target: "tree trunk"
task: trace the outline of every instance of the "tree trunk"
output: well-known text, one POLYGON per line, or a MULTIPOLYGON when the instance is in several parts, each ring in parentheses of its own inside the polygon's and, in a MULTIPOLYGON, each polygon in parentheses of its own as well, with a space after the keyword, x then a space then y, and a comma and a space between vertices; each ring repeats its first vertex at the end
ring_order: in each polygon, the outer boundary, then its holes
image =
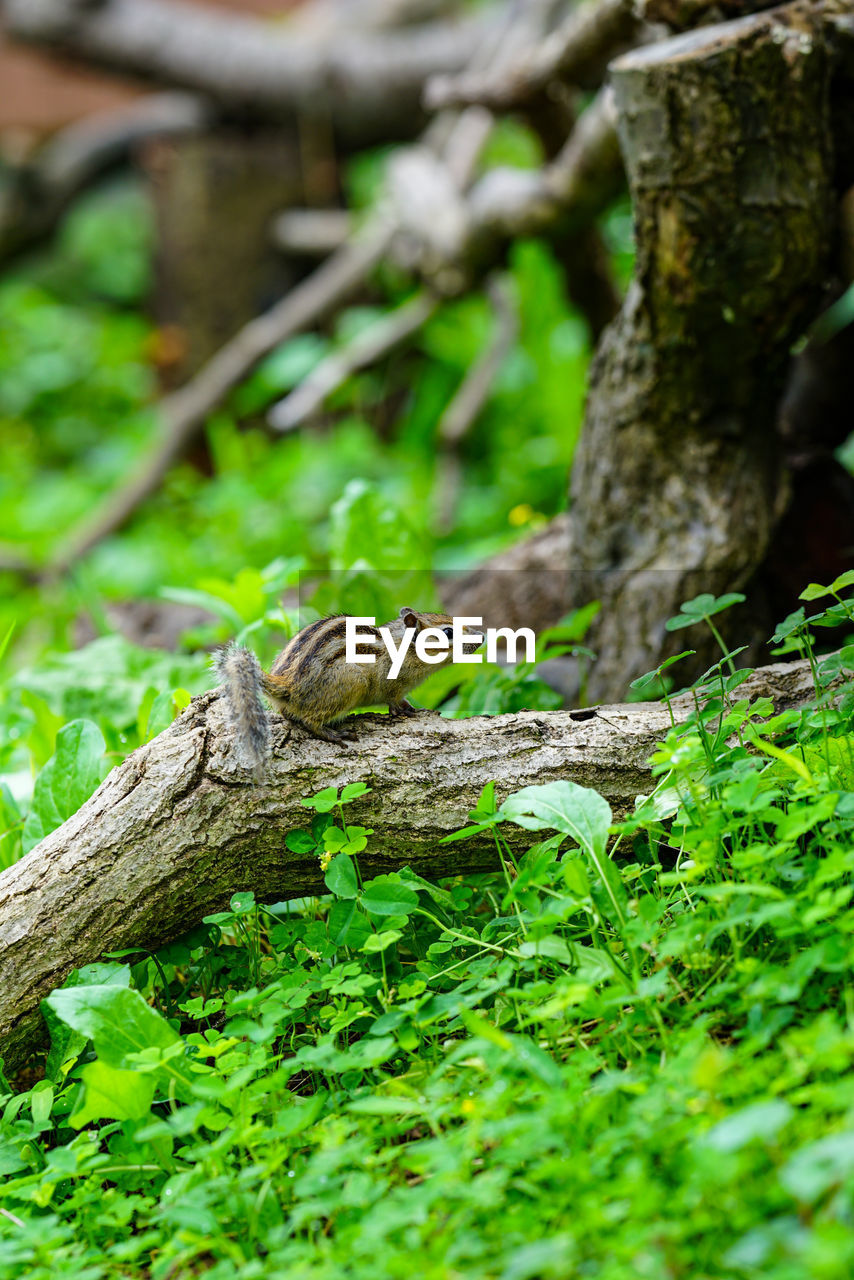
POLYGON ((165 387, 172 390, 198 371, 230 338, 292 288, 298 277, 298 265, 274 247, 271 230, 274 216, 283 209, 305 203, 300 150, 292 128, 274 132, 219 130, 177 140, 159 141, 146 149, 145 166, 153 187, 157 232, 157 246, 153 313, 162 331, 175 333, 176 341, 164 344, 174 357, 160 361, 165 387))
MULTIPOLYGON (((18 1065, 43 1036, 38 1002, 74 968, 96 960, 104 951, 157 949, 224 905, 235 891, 252 889, 260 900, 272 901, 326 891, 317 858, 291 852, 284 843, 287 832, 308 826, 310 813, 299 802, 323 788, 364 781, 373 792, 348 807, 348 816, 373 828, 368 847, 358 858, 366 877, 408 864, 428 877, 496 869, 496 851, 490 834, 443 846, 440 838, 464 826, 484 784, 495 779, 500 799, 522 786, 568 777, 605 795, 618 819, 633 810, 636 795, 651 790, 649 757, 671 722, 663 703, 620 705, 583 712, 526 713, 452 721, 429 714, 399 723, 378 715, 361 718, 358 742, 350 749, 328 745, 277 719, 273 755, 265 782, 256 785, 234 761, 217 692, 199 697, 170 728, 115 769, 80 811, 0 876, 0 1047, 7 1070, 18 1065)), ((792 663, 760 669, 739 689, 739 697, 770 696, 778 710, 808 702, 814 693, 807 663, 792 663)), ((522 850, 533 839, 529 832, 508 826, 510 844, 522 850)), ((693 708, 689 696, 676 700, 677 714, 685 715, 693 708)))
POLYGON ((573 604, 596 597, 604 605, 589 641, 600 655, 592 676, 593 697, 618 697, 630 681, 672 650, 663 622, 697 592, 738 590, 760 565, 785 501, 782 448, 774 427, 791 347, 810 318, 829 262, 833 205, 828 102, 829 62, 819 18, 809 6, 796 4, 638 49, 611 64, 619 131, 634 207, 637 250, 636 275, 618 320, 607 332, 594 363, 585 424, 572 472, 570 535, 573 604))

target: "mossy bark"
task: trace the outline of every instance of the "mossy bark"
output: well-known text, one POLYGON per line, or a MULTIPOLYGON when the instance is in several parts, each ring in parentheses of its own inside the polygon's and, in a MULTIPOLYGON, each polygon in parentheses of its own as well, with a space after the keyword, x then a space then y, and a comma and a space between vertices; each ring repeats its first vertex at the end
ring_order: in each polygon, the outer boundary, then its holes
POLYGON ((606 333, 594 363, 586 418, 571 481, 570 545, 573 601, 598 597, 604 606, 591 642, 600 655, 593 674, 593 696, 612 697, 669 651, 663 622, 699 591, 734 590, 747 582, 761 562, 786 499, 785 480, 776 417, 792 345, 811 317, 830 255, 833 206, 828 97, 829 61, 820 22, 810 5, 796 4, 638 49, 611 64, 620 138, 633 201, 637 250, 636 274, 619 317, 606 333))

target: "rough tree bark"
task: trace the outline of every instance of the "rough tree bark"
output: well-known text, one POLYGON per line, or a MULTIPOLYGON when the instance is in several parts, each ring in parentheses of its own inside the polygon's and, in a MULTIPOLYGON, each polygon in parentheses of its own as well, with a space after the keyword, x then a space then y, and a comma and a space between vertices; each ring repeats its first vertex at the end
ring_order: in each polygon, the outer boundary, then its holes
POLYGON ((637 244, 637 272, 619 318, 606 334, 593 367, 586 419, 571 478, 570 538, 573 602, 598 597, 604 605, 590 642, 600 655, 593 677, 593 697, 611 696, 668 652, 664 621, 697 592, 739 589, 760 564, 785 498, 781 450, 774 428, 791 346, 810 318, 829 259, 833 204, 828 119, 829 59, 818 15, 809 4, 793 4, 766 14, 708 28, 633 52, 611 64, 620 136, 633 201, 637 244))
MULTIPOLYGON (((650 754, 671 723, 663 703, 616 705, 583 712, 530 713, 452 721, 429 714, 400 723, 377 716, 365 717, 353 748, 329 746, 276 719, 273 757, 266 780, 258 785, 233 760, 217 691, 200 696, 167 731, 119 765, 78 813, 0 876, 0 1049, 7 1069, 20 1063, 43 1035, 38 1002, 72 970, 111 950, 154 950, 224 905, 235 891, 252 889, 260 900, 271 901, 325 891, 317 859, 289 851, 284 835, 307 824, 309 814, 299 801, 325 787, 364 781, 373 793, 349 807, 348 815, 374 829, 368 847, 360 856, 361 870, 369 876, 407 864, 430 877, 495 869, 497 853, 489 835, 444 846, 438 841, 463 826, 485 783, 496 779, 500 799, 522 786, 568 777, 602 792, 618 818, 633 810, 636 795, 651 790, 650 754)), ((814 693, 807 663, 791 663, 757 670, 739 690, 739 697, 770 697, 778 710, 808 702, 814 693)), ((508 828, 510 844, 525 848, 533 837, 520 829, 508 828)), ((677 715, 686 715, 692 705, 688 696, 676 700, 677 715)))

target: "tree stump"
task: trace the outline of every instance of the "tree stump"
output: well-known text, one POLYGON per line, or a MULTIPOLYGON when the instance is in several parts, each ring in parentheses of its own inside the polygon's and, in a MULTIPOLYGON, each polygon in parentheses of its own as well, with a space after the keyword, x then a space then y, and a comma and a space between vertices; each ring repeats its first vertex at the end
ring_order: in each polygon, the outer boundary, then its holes
POLYGON ((792 346, 811 319, 829 262, 834 204, 829 119, 829 59, 817 11, 804 3, 795 5, 700 30, 630 52, 611 65, 620 139, 633 201, 637 250, 636 274, 618 319, 606 332, 593 366, 586 419, 572 474, 570 523, 571 593, 574 603, 597 597, 604 606, 589 641, 599 654, 590 689, 595 698, 617 698, 630 681, 674 650, 663 623, 697 592, 738 590, 760 565, 786 500, 785 471, 776 420, 792 346))

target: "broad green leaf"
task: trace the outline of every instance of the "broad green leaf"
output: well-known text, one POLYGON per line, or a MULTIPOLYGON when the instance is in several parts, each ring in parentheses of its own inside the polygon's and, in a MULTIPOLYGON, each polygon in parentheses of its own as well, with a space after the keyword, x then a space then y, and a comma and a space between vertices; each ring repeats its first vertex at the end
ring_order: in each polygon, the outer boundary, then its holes
POLYGON ((398 876, 394 873, 376 877, 365 885, 361 900, 362 905, 372 916, 408 916, 418 905, 418 896, 416 892, 402 883, 398 876))
POLYGON ((604 852, 612 819, 611 811, 607 801, 595 791, 567 780, 561 780, 546 784, 529 786, 509 795, 501 807, 502 815, 517 825, 530 830, 551 829, 570 835, 577 844, 589 852, 599 855, 604 852))
POLYGON ((351 857, 345 853, 339 853, 330 863, 324 877, 325 883, 330 892, 340 899, 354 899, 358 892, 358 882, 355 867, 351 857))
POLYGON ((59 1018, 74 1030, 92 1040, 99 1058, 109 1066, 121 1069, 127 1067, 128 1055, 138 1053, 152 1047, 167 1048, 177 1043, 179 1038, 163 1017, 147 1004, 138 991, 119 986, 81 986, 56 990, 44 1001, 59 1018))
POLYGON ((552 934, 536 940, 526 940, 518 945, 518 952, 526 958, 537 957, 554 960, 566 965, 571 965, 573 960, 572 948, 567 940, 557 935, 552 934))
POLYGON ((548 828, 563 832, 572 837, 593 863, 608 897, 616 920, 622 923, 625 918, 624 905, 625 893, 619 873, 606 854, 607 838, 612 819, 611 807, 597 792, 566 780, 561 780, 549 784, 529 786, 509 796, 500 809, 506 818, 527 829, 536 830, 548 828))
POLYGON ((854 1174, 854 1130, 849 1129, 820 1139, 802 1148, 793 1155, 779 1172, 779 1179, 785 1189, 801 1202, 812 1203, 817 1200, 831 1188, 840 1185, 854 1174))
POLYGON ((737 1151, 755 1139, 765 1140, 772 1139, 794 1114, 791 1106, 782 1099, 771 1099, 750 1105, 728 1116, 702 1135, 701 1140, 703 1144, 725 1152, 737 1151))
POLYGON ((105 743, 99 727, 89 720, 76 720, 64 726, 57 735, 55 754, 36 778, 32 806, 24 824, 23 849, 25 853, 77 811, 96 789, 107 773, 108 767, 104 759, 105 743))
POLYGON ((291 851, 298 854, 311 853, 315 851, 317 847, 315 839, 309 832, 302 830, 297 830, 288 833, 285 838, 286 847, 291 851))
POLYGON ((126 1120, 141 1119, 149 1114, 156 1087, 155 1076, 132 1070, 124 1070, 108 1065, 102 1058, 84 1066, 81 1073, 83 1091, 68 1122, 75 1128, 81 1128, 85 1125, 105 1119, 126 1120))
MULTIPOLYGON (((42 1001, 41 1010, 50 1034, 51 1044, 46 1065, 46 1076, 57 1081, 64 1063, 77 1057, 87 1043, 88 1036, 74 1030, 58 1016, 46 1001, 42 1001)), ((98 986, 111 985, 129 987, 131 975, 129 966, 116 963, 95 962, 72 972, 66 980, 64 989, 82 986, 98 986)))

